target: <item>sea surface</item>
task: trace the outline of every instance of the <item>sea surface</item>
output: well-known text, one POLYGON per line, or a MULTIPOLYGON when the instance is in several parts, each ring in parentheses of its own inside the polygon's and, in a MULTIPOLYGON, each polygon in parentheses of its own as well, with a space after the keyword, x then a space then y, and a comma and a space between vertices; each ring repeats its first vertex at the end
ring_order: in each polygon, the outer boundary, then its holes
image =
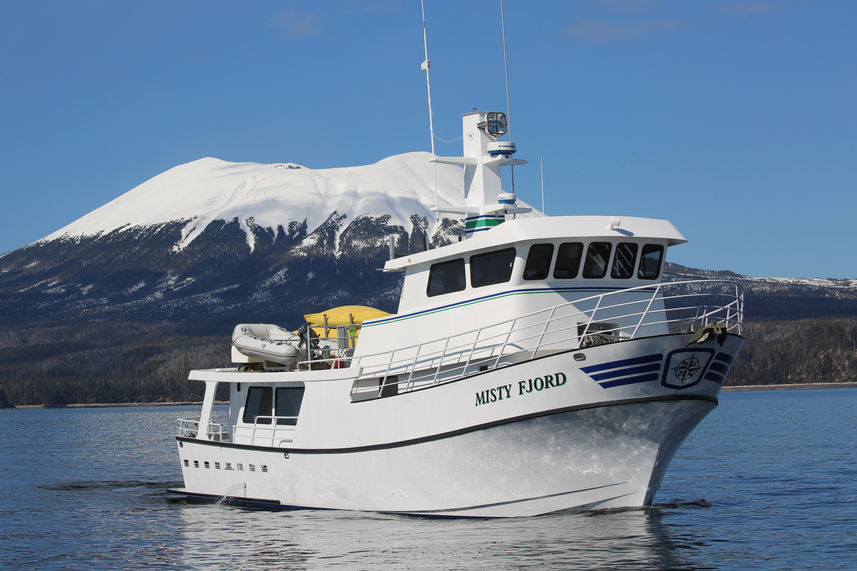
POLYGON ((719 405, 688 438, 671 465, 652 508, 619 511, 563 513, 531 518, 502 520, 433 519, 335 511, 256 511, 223 505, 187 503, 165 491, 182 483, 173 437, 178 418, 196 416, 198 407, 155 407, 0 410, 0 567, 61 569, 128 568, 312 569, 337 566, 348 568, 476 569, 550 568, 563 569, 856 569, 857 557, 857 389, 724 392, 719 405))

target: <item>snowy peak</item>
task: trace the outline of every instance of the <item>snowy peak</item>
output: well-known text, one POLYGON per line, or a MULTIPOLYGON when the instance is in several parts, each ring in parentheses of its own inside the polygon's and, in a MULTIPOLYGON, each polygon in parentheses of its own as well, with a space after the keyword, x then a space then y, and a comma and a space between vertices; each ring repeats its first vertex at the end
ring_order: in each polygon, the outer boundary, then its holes
MULTIPOLYGON (((67 237, 95 236, 119 230, 177 222, 183 223, 181 238, 173 247, 181 251, 196 238, 215 220, 238 221, 252 251, 255 246, 255 236, 251 226, 276 229, 280 226, 288 228, 290 222, 306 222, 309 233, 319 227, 333 211, 352 219, 362 216, 390 216, 389 223, 411 230, 413 215, 424 216, 433 230, 438 219, 431 209, 435 201, 431 155, 425 152, 414 152, 388 157, 372 165, 325 169, 310 169, 294 163, 263 164, 253 163, 233 163, 209 157, 180 165, 152 178, 108 203, 44 238, 40 242, 67 237)), ((437 169, 439 206, 458 204, 463 196, 462 172, 459 166, 438 164, 437 169)))

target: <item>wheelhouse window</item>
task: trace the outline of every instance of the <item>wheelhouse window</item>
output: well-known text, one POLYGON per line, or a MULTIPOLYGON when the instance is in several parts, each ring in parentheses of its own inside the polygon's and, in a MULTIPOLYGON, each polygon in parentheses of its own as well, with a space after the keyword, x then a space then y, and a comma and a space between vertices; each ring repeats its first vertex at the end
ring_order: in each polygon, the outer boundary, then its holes
POLYGON ((553 244, 548 243, 546 244, 534 244, 530 247, 525 267, 523 276, 525 280, 539 280, 544 279, 548 276, 554 248, 553 244))
POLYGON ((428 297, 464 290, 466 286, 465 271, 465 263, 463 258, 437 263, 432 265, 430 271, 427 292, 428 297))
POLYGON ((247 398, 244 409, 243 418, 243 423, 270 424, 272 411, 272 387, 250 387, 247 393, 247 398))
POLYGON ((664 251, 664 246, 653 244, 645 244, 643 247, 638 272, 638 278, 652 280, 658 278, 661 268, 664 251))
POLYGON ((557 279, 571 279, 576 277, 578 273, 583 251, 583 244, 578 242, 567 242, 561 244, 558 250, 556 263, 554 269, 553 277, 557 279))
POLYGON ((470 258, 471 280, 472 287, 480 287, 509 281, 511 277, 512 269, 515 257, 515 248, 506 248, 506 249, 475 255, 470 258))
POLYGON ((611 278, 618 279, 628 279, 633 276, 638 248, 638 244, 634 243, 622 242, 617 245, 612 267, 611 272, 611 278))
POLYGON ((596 278, 603 278, 606 274, 612 246, 610 242, 593 242, 589 244, 583 270, 583 277, 591 279, 596 278))
POLYGON ((304 387, 278 387, 276 390, 276 397, 275 414, 278 425, 296 425, 304 393, 304 387))

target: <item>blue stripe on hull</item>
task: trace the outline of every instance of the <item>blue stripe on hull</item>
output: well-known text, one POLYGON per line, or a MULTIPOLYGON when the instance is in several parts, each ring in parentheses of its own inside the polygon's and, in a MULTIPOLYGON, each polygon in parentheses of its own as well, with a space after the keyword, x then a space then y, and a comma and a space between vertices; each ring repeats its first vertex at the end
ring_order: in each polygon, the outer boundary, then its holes
POLYGON ((659 380, 660 374, 656 373, 627 378, 599 383, 604 389, 618 386, 659 380))
POLYGON ((659 379, 664 354, 658 353, 637 357, 607 362, 580 368, 584 372, 604 389, 619 386, 654 381, 659 379))
POLYGON ((655 371, 659 371, 661 367, 660 362, 647 365, 620 369, 592 375, 588 375, 594 380, 599 381, 617 378, 642 373, 646 373, 655 371))
POLYGON ((625 359, 583 367, 580 369, 588 374, 593 372, 639 364, 655 362, 660 362, 663 358, 663 354, 660 353, 627 359, 625 359))

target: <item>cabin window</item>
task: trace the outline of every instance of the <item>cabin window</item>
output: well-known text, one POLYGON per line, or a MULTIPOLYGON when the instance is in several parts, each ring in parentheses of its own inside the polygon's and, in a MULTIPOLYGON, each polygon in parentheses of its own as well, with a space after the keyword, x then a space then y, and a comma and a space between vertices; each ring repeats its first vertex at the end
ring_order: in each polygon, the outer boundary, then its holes
POLYGON ((633 276, 638 248, 638 244, 634 243, 622 242, 617 245, 612 267, 611 272, 611 277, 615 279, 628 279, 633 276))
POLYGON ((278 425, 296 425, 301 405, 304 392, 304 387, 280 387, 276 389, 276 404, 275 413, 278 425))
POLYGON ((272 404, 272 387, 250 387, 248 391, 243 416, 243 422, 248 423, 271 424, 272 404))
POLYGON ((567 242, 560 245, 554 270, 553 277, 557 279, 571 279, 577 277, 583 250, 583 244, 578 242, 567 242))
POLYGON ((594 242, 589 244, 583 270, 583 277, 591 279, 594 278, 603 278, 606 274, 612 246, 610 242, 594 242))
POLYGON ((515 255, 515 248, 506 248, 506 249, 489 252, 482 254, 471 256, 470 260, 471 276, 471 286, 478 287, 510 281, 515 255))
POLYGON ((553 244, 548 243, 546 244, 534 244, 530 247, 525 267, 523 276, 525 280, 541 280, 546 278, 549 272, 551 262, 554 248, 553 244))
POLYGON ((427 291, 427 296, 434 296, 464 290, 466 286, 465 273, 465 265, 463 257, 458 259, 438 263, 431 266, 427 291))
POLYGON ((647 244, 643 246, 638 273, 638 279, 657 279, 659 275, 663 258, 664 246, 653 244, 647 244))

